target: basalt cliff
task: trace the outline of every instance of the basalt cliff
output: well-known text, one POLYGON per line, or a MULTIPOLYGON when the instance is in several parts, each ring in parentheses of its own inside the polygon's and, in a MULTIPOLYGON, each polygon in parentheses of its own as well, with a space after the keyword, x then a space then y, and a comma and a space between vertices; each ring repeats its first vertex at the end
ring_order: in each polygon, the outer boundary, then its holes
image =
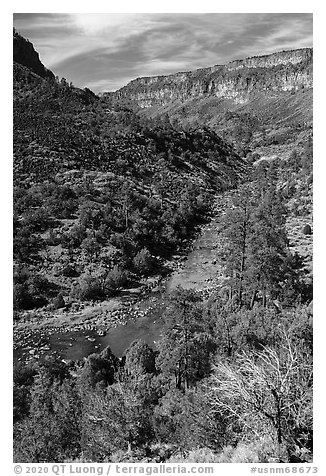
POLYGON ((282 92, 288 92, 312 88, 312 68, 313 52, 312 48, 304 48, 295 50, 278 52, 268 55, 248 58, 234 61, 225 65, 219 65, 188 72, 182 72, 165 76, 158 76, 137 78, 113 94, 118 99, 127 99, 132 101, 142 108, 148 108, 154 106, 165 106, 173 101, 184 102, 190 99, 210 97, 225 99, 230 99, 238 104, 244 104, 251 100, 253 96, 262 93, 271 97, 282 92))

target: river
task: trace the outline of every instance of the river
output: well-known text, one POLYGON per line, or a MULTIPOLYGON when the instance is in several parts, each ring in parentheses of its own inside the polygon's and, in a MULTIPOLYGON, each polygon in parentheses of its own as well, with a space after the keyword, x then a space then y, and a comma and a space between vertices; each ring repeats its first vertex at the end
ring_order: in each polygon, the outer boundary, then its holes
POLYGON ((141 317, 128 319, 126 323, 109 329, 105 336, 100 336, 96 330, 89 330, 67 331, 61 330, 48 332, 44 331, 34 331, 28 334, 26 341, 17 346, 14 352, 14 361, 26 361, 36 359, 42 360, 47 355, 56 355, 65 360, 80 360, 92 353, 99 352, 108 345, 116 356, 121 357, 125 351, 134 340, 142 339, 155 349, 156 342, 160 339, 163 323, 161 316, 164 309, 164 298, 178 286, 188 289, 204 290, 212 286, 216 281, 216 277, 221 275, 221 271, 216 259, 216 254, 218 227, 218 222, 216 218, 203 227, 200 234, 193 244, 193 248, 177 270, 172 273, 166 284, 166 288, 163 294, 152 293, 149 297, 141 299, 135 304, 138 310, 146 310, 141 317))

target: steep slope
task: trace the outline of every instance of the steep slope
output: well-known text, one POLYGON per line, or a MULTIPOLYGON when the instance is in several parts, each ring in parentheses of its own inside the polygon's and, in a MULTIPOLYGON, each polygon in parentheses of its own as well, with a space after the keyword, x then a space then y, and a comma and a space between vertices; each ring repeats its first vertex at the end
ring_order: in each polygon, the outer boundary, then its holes
POLYGON ((246 156, 251 150, 265 155, 266 151, 263 147, 278 146, 271 153, 278 153, 280 148, 285 150, 288 144, 295 144, 298 136, 303 133, 309 138, 312 125, 312 88, 313 80, 312 71, 313 49, 305 48, 235 61, 225 65, 219 65, 194 71, 163 76, 138 78, 116 92, 105 95, 108 101, 125 101, 132 105, 148 118, 162 117, 168 119, 174 126, 192 128, 207 126, 234 144, 240 154, 246 156))
POLYGON ((212 96, 221 99, 230 99, 239 104, 247 103, 255 93, 260 92, 272 95, 284 91, 294 91, 299 89, 312 87, 312 49, 299 49, 301 50, 286 51, 264 56, 235 61, 225 65, 219 65, 190 72, 185 72, 163 76, 137 78, 115 93, 116 98, 127 98, 135 102, 142 108, 167 105, 170 101, 186 101, 190 99, 212 96))
POLYGON ((154 271, 163 274, 165 260, 184 249, 199 224, 204 221, 211 209, 213 196, 216 192, 235 187, 245 167, 244 162, 229 144, 212 131, 201 128, 195 131, 184 131, 158 121, 149 121, 121 105, 111 107, 88 90, 81 90, 64 81, 47 81, 24 66, 26 74, 36 80, 25 82, 26 76, 16 77, 16 93, 14 97, 14 207, 15 308, 19 311, 44 305, 61 292, 66 300, 102 299, 113 294, 123 285, 133 285, 154 271))
POLYGON ((17 64, 27 68, 37 75, 45 79, 47 78, 53 80, 55 76, 54 76, 53 72, 49 70, 44 66, 40 60, 39 55, 35 50, 33 44, 27 40, 23 37, 14 29, 13 34, 13 57, 15 69, 17 72, 21 69, 17 64))

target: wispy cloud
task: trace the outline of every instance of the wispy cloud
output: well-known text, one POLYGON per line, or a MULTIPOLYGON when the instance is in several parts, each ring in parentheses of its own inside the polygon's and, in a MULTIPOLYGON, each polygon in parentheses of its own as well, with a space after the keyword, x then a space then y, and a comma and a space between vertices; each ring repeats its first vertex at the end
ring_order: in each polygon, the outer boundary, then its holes
POLYGON ((312 14, 260 13, 249 13, 227 14, 223 13, 197 14, 155 14, 151 13, 135 14, 46 14, 14 14, 14 24, 20 33, 29 38, 39 53, 44 64, 56 74, 65 77, 77 86, 83 87, 87 86, 97 92, 117 89, 136 77, 170 73, 219 64, 244 57, 265 54, 286 49, 312 46, 312 14))

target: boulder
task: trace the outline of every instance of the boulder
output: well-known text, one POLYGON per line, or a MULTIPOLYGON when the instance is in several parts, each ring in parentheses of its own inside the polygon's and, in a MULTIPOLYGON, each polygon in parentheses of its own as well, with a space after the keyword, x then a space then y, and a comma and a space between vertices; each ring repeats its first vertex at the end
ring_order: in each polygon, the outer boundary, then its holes
POLYGON ((302 232, 305 235, 310 235, 312 234, 312 230, 310 225, 308 224, 307 224, 303 227, 302 232))
POLYGON ((64 308, 65 306, 65 302, 62 295, 60 294, 57 296, 56 296, 53 302, 53 305, 55 310, 64 308))

